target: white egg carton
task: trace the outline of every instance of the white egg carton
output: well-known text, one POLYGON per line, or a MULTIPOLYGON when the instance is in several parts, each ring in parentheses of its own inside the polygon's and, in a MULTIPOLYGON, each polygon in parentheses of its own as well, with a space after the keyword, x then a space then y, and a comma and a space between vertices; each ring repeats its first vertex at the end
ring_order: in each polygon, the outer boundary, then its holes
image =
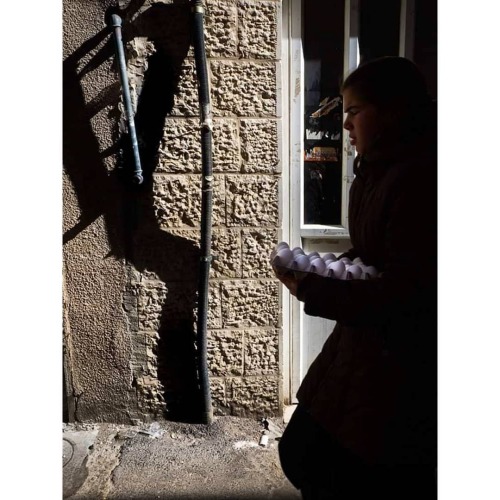
POLYGON ((280 242, 272 252, 270 258, 271 264, 274 268, 281 269, 288 271, 303 273, 314 273, 326 277, 343 280, 364 279, 370 279, 375 278, 380 275, 374 266, 366 266, 360 258, 356 258, 352 261, 346 257, 339 259, 332 253, 328 253, 322 256, 317 252, 305 253, 302 248, 298 247, 291 249, 286 242, 280 242))

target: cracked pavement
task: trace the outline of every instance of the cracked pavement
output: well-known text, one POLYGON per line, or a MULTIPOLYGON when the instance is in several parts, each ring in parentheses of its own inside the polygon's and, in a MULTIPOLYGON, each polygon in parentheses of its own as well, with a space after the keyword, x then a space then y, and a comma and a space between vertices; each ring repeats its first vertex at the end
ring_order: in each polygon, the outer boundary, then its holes
POLYGON ((157 499, 214 500, 301 499, 300 494, 283 475, 278 456, 277 444, 284 427, 282 422, 277 419, 269 419, 269 438, 267 446, 260 446, 259 442, 264 426, 256 420, 236 417, 216 417, 210 426, 165 421, 131 426, 112 424, 63 424, 63 476, 64 498, 70 500, 148 500, 157 499))

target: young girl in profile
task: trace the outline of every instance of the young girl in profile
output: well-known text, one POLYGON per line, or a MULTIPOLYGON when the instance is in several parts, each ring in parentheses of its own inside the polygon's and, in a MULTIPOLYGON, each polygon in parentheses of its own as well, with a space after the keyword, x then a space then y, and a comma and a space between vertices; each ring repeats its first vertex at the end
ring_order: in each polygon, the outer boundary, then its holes
POLYGON ((386 57, 363 64, 346 78, 341 88, 345 117, 344 126, 357 153, 349 202, 349 229, 353 248, 345 255, 352 260, 357 257, 379 270, 379 277, 368 280, 338 280, 310 274, 302 278, 275 269, 276 275, 297 299, 304 302, 304 313, 337 321, 335 328, 307 373, 297 393, 298 405, 279 443, 280 460, 286 476, 301 492, 304 499, 364 499, 368 498, 431 500, 437 498, 437 177, 436 118, 434 104, 428 95, 424 79, 414 64, 404 58, 386 57))

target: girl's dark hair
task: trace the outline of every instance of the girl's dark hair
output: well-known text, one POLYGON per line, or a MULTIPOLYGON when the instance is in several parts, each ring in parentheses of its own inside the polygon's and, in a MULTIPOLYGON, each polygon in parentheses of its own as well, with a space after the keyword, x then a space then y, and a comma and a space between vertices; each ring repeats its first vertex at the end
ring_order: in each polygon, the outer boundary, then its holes
POLYGON ((378 107, 383 108, 415 109, 419 107, 430 103, 431 99, 428 93, 424 77, 414 63, 407 59, 400 57, 383 57, 368 62, 361 65, 348 76, 341 85, 341 92, 347 89, 351 89, 360 98, 378 107))
POLYGON ((352 90, 357 97, 396 117, 391 133, 401 136, 409 136, 418 135, 432 127, 436 121, 435 111, 435 104, 428 93, 424 77, 414 63, 404 58, 391 56, 372 60, 361 65, 348 76, 341 85, 341 94, 347 89, 352 90))

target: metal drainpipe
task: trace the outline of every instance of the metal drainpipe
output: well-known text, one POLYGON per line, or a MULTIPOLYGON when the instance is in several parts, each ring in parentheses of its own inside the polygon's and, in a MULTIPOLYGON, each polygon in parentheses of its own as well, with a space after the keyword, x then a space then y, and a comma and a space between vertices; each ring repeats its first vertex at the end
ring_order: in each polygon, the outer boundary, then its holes
POLYGON ((129 132, 132 145, 134 160, 134 170, 133 181, 137 184, 141 184, 143 180, 142 170, 133 112, 131 101, 126 65, 125 52, 124 52, 121 28, 122 24, 122 18, 114 13, 111 17, 111 25, 114 31, 114 37, 116 53, 116 57, 118 61, 120 77, 129 132))
POLYGON ((207 363, 207 322, 209 274, 212 257, 210 253, 211 247, 213 178, 212 171, 212 123, 204 35, 204 8, 201 0, 192 0, 193 22, 193 40, 198 86, 200 109, 201 139, 202 153, 202 203, 199 277, 198 292, 197 344, 199 377, 203 400, 202 418, 204 424, 210 424, 213 419, 213 414, 207 363))

